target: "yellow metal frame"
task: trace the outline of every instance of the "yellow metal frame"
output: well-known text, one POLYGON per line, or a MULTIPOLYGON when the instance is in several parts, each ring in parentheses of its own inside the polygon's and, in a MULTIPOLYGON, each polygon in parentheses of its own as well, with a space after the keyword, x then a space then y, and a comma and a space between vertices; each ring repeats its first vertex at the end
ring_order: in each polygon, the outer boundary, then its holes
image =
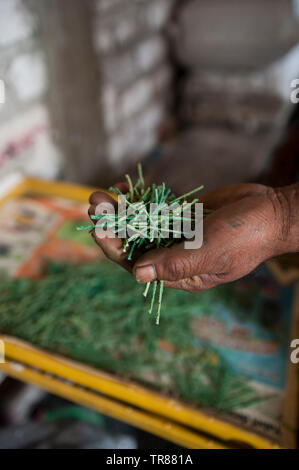
POLYGON ((93 409, 113 418, 120 420, 161 437, 166 438, 174 443, 188 448, 219 449, 223 449, 227 447, 211 439, 208 439, 177 424, 150 413, 144 412, 124 404, 99 395, 93 391, 83 389, 73 383, 69 383, 36 370, 19 363, 8 361, 1 365, 1 369, 4 373, 24 382, 27 382, 57 395, 93 409))
MULTIPOLYGON (((278 446, 259 436, 236 427, 206 414, 197 409, 168 398, 133 383, 126 382, 111 375, 76 362, 41 350, 15 338, 2 336, 5 346, 5 355, 9 365, 3 364, 0 367, 5 373, 12 375, 17 373, 20 379, 27 381, 28 371, 27 365, 39 370, 39 385, 48 390, 48 374, 67 381, 91 391, 91 398, 96 392, 128 404, 180 424, 208 434, 222 441, 221 448, 229 447, 234 442, 248 444, 256 448, 278 448, 278 446), (15 362, 19 363, 20 367, 11 367, 15 362)), ((207 448, 221 445, 213 442, 213 438, 204 440, 207 448)), ((164 426, 162 436, 168 439, 171 437, 164 426)), ((150 432, 157 434, 156 428, 150 428, 150 432)), ((198 445, 202 446, 202 438, 199 438, 198 445)), ((61 385, 56 389, 57 393, 62 390, 61 385)), ((117 417, 122 420, 124 414, 117 417)), ((141 420, 138 426, 143 428, 141 420)), ((104 413, 109 414, 106 407, 104 413)), ((180 444, 185 445, 181 439, 180 444)), ((74 387, 74 398, 76 396, 74 387)))
MULTIPOLYGON (((6 363, 0 365, 0 370, 11 376, 36 385, 50 392, 95 409, 109 416, 119 419, 185 447, 192 448, 219 449, 235 447, 244 444, 253 448, 266 449, 280 448, 277 444, 257 434, 245 430, 178 401, 174 400, 135 384, 123 381, 114 376, 87 366, 41 350, 15 338, 2 336, 5 346, 6 363)), ((24 194, 28 191, 44 195, 49 195, 68 198, 80 202, 87 202, 90 193, 96 189, 71 184, 44 181, 30 178, 26 178, 15 188, 0 201, 0 206, 7 199, 24 194)))

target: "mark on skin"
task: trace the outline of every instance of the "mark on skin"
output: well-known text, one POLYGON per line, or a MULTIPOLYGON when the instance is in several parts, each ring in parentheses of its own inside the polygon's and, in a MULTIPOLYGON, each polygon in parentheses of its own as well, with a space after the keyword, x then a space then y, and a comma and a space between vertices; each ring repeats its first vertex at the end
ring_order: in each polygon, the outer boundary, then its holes
POLYGON ((228 225, 232 227, 233 228, 237 228, 243 225, 243 220, 236 218, 237 219, 232 219, 228 221, 228 225))

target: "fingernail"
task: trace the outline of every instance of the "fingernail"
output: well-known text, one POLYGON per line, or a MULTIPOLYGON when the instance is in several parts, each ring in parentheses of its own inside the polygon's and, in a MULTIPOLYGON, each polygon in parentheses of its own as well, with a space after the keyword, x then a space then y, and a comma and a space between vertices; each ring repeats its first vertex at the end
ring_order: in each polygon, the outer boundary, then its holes
POLYGON ((141 283, 150 282, 155 280, 157 276, 156 277, 156 272, 154 266, 152 265, 144 265, 146 266, 141 266, 136 269, 136 274, 135 276, 137 281, 141 283))

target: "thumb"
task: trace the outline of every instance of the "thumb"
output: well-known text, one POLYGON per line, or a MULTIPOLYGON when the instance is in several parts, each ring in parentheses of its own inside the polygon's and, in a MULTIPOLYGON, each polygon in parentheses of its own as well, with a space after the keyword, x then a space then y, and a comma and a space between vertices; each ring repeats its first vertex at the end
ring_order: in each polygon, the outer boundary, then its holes
POLYGON ((185 249, 184 243, 182 243, 170 248, 164 248, 152 250, 138 258, 133 268, 133 274, 137 281, 143 283, 158 280, 175 281, 189 277, 199 273, 203 269, 204 259, 204 247, 196 250, 190 249, 185 249))

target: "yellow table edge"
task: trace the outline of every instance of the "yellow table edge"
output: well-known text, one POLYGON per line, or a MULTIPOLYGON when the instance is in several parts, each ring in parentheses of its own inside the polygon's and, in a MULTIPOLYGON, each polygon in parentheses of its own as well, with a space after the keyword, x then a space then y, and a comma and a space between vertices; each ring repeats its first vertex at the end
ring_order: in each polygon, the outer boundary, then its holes
POLYGON ((8 375, 22 381, 39 387, 51 393, 58 395, 71 401, 93 409, 113 418, 123 421, 131 425, 161 437, 181 446, 192 449, 226 449, 224 445, 212 439, 209 439, 178 424, 170 421, 162 417, 136 409, 125 404, 114 401, 106 397, 102 397, 91 391, 51 376, 27 367, 22 364, 11 361, 8 361, 1 365, 1 370, 8 375))
MULTIPOLYGON (((41 370, 97 391, 114 398, 131 404, 200 431, 211 435, 223 441, 245 443, 255 448, 266 449, 279 448, 279 445, 257 434, 247 431, 227 422, 209 415, 197 409, 150 391, 143 387, 133 384, 129 384, 105 373, 67 359, 43 351, 15 338, 4 336, 0 338, 4 340, 6 356, 10 359, 28 364, 41 370)), ((89 195, 97 188, 90 188, 68 183, 47 181, 33 178, 25 178, 21 183, 0 200, 0 207, 7 199, 24 194, 28 191, 35 192, 39 194, 70 198, 79 202, 87 202, 89 195)), ((28 382, 34 383, 55 393, 55 386, 53 382, 49 383, 47 376, 41 374, 37 377, 33 372, 25 368, 18 372, 11 367, 7 364, 0 364, 0 369, 7 374, 28 382)), ((163 437, 170 439, 169 433, 163 434, 158 418, 153 417, 158 420, 150 431, 163 437), (157 428, 162 434, 158 433, 157 428)), ((57 383, 57 394, 62 393, 62 386, 57 383)), ((107 411, 111 405, 112 414, 112 401, 107 400, 107 411)), ((73 401, 78 401, 75 396, 79 396, 76 392, 73 401)), ((183 445, 184 438, 180 442, 174 441, 183 445)), ((92 406, 92 399, 88 406, 92 406)), ((210 438, 206 443, 211 443, 210 438)), ((190 432, 184 429, 182 432, 190 432)), ((142 427, 140 422, 138 427, 142 427)))

